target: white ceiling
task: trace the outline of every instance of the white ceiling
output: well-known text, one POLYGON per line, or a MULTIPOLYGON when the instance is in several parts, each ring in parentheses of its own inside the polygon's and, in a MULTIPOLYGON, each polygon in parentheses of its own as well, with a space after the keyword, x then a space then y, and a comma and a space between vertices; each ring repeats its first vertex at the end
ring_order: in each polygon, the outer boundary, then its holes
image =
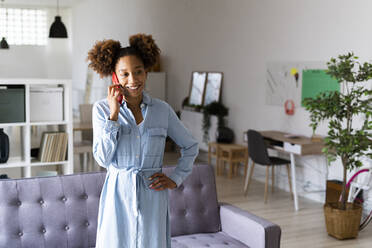
MULTIPOLYGON (((8 5, 12 5, 12 6, 16 5, 29 6, 51 7, 57 6, 57 0, 4 0, 4 2, 3 3, 5 7, 8 5)), ((62 7, 70 7, 82 0, 59 0, 59 6, 62 7)), ((0 2, 1 4, 1 0, 0 0, 0 2)))

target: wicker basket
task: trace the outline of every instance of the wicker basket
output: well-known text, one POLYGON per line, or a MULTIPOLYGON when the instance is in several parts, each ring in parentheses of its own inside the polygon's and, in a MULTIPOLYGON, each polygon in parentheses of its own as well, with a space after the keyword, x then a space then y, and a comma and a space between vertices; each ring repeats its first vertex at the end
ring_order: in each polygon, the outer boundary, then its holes
POLYGON ((339 209, 340 203, 325 203, 324 206, 324 211, 325 217, 326 227, 328 234, 340 240, 344 239, 355 238, 358 236, 359 229, 362 213, 362 206, 355 204, 350 203, 346 203, 346 210, 339 209))

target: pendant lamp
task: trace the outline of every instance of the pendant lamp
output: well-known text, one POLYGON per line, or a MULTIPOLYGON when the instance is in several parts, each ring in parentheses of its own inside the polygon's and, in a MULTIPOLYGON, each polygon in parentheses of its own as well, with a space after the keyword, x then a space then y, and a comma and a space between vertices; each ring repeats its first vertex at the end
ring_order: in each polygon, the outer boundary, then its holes
MULTIPOLYGON (((0 42, 0 49, 9 49, 9 46, 7 42, 5 37, 2 37, 1 41, 0 42)), ((8 20, 7 15, 7 9, 6 12, 6 25, 8 25, 7 18, 8 20)), ((4 8, 3 5, 4 0, 2 0, 2 6, 0 7, 4 8)))
POLYGON ((55 19, 50 28, 49 34, 49 38, 66 38, 68 37, 66 28, 61 19, 61 17, 59 14, 59 0, 57 0, 57 16, 55 16, 55 19))

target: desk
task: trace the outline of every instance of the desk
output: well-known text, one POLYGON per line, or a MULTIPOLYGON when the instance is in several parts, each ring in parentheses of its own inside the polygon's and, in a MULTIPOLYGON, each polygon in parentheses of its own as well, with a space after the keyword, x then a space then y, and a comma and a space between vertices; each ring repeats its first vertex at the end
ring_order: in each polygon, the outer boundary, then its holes
MULTIPOLYGON (((76 154, 80 154, 80 164, 82 160, 83 161, 83 165, 82 166, 81 171, 85 172, 89 171, 88 168, 88 155, 89 157, 90 163, 94 165, 94 161, 92 153, 92 141, 90 140, 83 140, 79 142, 74 142, 74 148, 75 146, 74 153, 76 154)), ((75 135, 75 131, 93 131, 92 123, 90 122, 74 122, 73 125, 73 132, 75 135)))
POLYGON ((74 133, 76 131, 82 131, 91 130, 93 129, 92 124, 93 123, 86 123, 76 122, 74 123, 73 124, 73 129, 74 133))
MULTIPOLYGON (((310 138, 303 136, 299 136, 295 138, 290 138, 286 137, 287 133, 278 131, 259 131, 266 141, 272 144, 268 146, 268 148, 277 150, 283 152, 290 153, 291 169, 291 173, 292 187, 294 199, 294 205, 296 212, 299 209, 296 185, 295 158, 294 155, 298 155, 302 156, 309 155, 322 155, 322 149, 324 145, 323 141, 319 141, 315 142, 310 138)), ((328 175, 325 176, 328 177, 328 175)))

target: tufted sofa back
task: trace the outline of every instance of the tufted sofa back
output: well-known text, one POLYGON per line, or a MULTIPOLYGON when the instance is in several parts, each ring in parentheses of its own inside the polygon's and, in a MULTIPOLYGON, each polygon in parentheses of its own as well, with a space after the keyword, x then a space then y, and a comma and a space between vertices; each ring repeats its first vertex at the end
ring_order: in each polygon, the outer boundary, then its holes
MULTIPOLYGON (((92 172, 61 176, 18 179, 0 180, 0 248, 7 247, 18 248, 25 247, 29 248, 54 247, 95 247, 98 209, 100 193, 106 176, 106 172, 92 172)), ((195 165, 192 173, 179 188, 169 191, 171 230, 172 236, 205 232, 217 232, 220 228, 220 221, 217 202, 213 168, 207 165, 195 165)), ((162 172, 168 174, 172 171, 173 167, 165 167, 162 172)))
MULTIPOLYGON (((169 192, 170 216, 171 236, 175 236, 200 233, 216 232, 220 230, 220 222, 214 172, 212 166, 201 164, 195 164, 192 173, 188 178, 187 177, 181 186, 169 192)), ((164 174, 169 174, 173 168, 167 168, 167 167, 163 169, 164 174)))
POLYGON ((98 209, 100 192, 105 178, 105 172, 99 172, 97 173, 86 173, 61 176, 4 180, 0 180, 0 247, 10 247, 14 248, 33 247, 37 248, 46 247, 95 247, 98 209))

